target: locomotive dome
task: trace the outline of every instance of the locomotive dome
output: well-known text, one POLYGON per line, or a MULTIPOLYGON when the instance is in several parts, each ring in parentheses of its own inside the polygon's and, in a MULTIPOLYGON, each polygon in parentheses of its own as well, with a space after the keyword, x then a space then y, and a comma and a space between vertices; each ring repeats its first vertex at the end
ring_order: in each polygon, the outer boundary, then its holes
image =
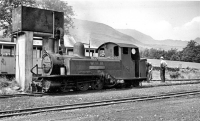
POLYGON ((85 55, 85 51, 84 44, 80 42, 78 42, 74 44, 74 55, 80 57, 84 57, 85 55))

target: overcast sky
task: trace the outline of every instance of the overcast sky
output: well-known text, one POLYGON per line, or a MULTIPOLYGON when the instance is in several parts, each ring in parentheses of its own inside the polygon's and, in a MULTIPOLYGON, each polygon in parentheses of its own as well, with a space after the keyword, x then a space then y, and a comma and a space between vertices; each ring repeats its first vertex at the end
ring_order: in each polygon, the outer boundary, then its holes
POLYGON ((108 25, 116 29, 134 29, 139 31, 145 34, 149 35, 155 39, 159 40, 160 39, 174 39, 189 40, 197 38, 195 37, 200 37, 200 1, 147 1, 139 0, 141 1, 131 0, 66 0, 69 4, 69 5, 73 6, 73 9, 76 15, 73 17, 79 19, 93 21, 103 23, 108 25))

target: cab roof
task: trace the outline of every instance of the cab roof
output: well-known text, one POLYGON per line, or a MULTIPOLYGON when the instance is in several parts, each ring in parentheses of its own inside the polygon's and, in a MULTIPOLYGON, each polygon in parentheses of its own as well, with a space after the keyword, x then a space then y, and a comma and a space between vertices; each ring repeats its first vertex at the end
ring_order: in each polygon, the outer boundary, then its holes
POLYGON ((98 51, 102 46, 109 44, 114 44, 120 47, 124 47, 133 48, 139 48, 137 46, 132 44, 118 43, 111 42, 108 42, 104 43, 97 48, 98 51))

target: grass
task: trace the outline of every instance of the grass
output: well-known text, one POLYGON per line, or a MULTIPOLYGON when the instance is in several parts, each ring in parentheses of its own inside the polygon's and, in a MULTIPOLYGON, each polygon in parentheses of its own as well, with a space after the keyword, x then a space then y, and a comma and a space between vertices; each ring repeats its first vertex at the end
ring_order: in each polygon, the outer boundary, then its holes
POLYGON ((12 94, 16 94, 18 92, 13 88, 18 87, 19 87, 19 86, 15 80, 15 79, 10 80, 5 77, 0 77, 0 95, 12 94))
MULTIPOLYGON (((196 68, 200 69, 200 63, 189 62, 177 61, 173 61, 165 60, 167 63, 168 67, 175 68, 175 67, 180 68, 196 68)), ((151 62, 154 67, 159 67, 160 65, 160 60, 158 59, 147 59, 148 62, 151 62)))
MULTIPOLYGON (((166 74, 165 72, 166 78, 167 80, 174 79, 197 79, 199 78, 200 80, 200 69, 187 68, 181 69, 177 68, 171 69, 173 68, 170 68, 166 69, 166 74)), ((153 80, 160 80, 160 72, 159 67, 155 67, 152 73, 153 75, 153 80)))
MULTIPOLYGON (((170 80, 171 79, 193 79, 200 78, 200 63, 187 62, 177 61, 172 61, 166 60, 168 67, 166 71, 166 79, 170 80)), ((153 74, 153 80, 160 80, 160 60, 158 59, 147 59, 147 61, 151 62, 154 67, 153 74)))

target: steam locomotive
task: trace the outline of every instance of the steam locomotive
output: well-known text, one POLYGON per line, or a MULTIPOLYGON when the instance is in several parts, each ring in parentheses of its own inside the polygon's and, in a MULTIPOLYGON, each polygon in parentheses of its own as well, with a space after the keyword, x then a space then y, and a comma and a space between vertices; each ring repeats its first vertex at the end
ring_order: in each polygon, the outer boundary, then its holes
POLYGON ((98 54, 98 57, 89 57, 85 56, 85 49, 83 43, 77 42, 74 46, 74 55, 68 55, 51 52, 47 52, 43 54, 42 61, 42 67, 43 75, 37 78, 37 82, 43 92, 47 92, 55 90, 58 90, 63 92, 67 92, 71 90, 76 90, 85 91, 89 89, 100 90, 103 88, 120 87, 126 87, 139 86, 140 82, 147 79, 146 72, 146 59, 140 59, 139 49, 137 46, 130 44, 118 43, 108 42, 103 44, 99 46, 97 50, 98 54))

